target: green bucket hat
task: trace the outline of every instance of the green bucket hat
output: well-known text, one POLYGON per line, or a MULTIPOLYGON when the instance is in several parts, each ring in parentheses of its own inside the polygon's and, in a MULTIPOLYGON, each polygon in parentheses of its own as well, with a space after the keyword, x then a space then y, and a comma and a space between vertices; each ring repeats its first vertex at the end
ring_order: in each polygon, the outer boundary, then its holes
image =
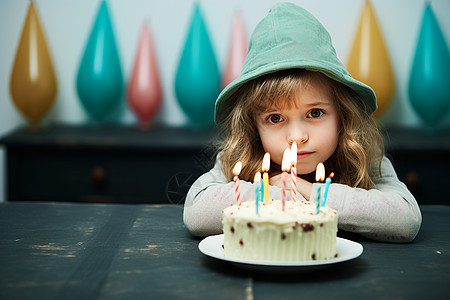
POLYGON ((307 11, 300 7, 291 3, 278 3, 272 7, 268 14, 256 27, 251 37, 246 59, 238 78, 225 87, 218 97, 215 104, 215 117, 216 123, 220 123, 229 114, 234 103, 233 94, 245 83, 260 76, 281 70, 298 68, 321 72, 330 78, 349 87, 369 104, 370 112, 376 111, 377 106, 375 93, 370 87, 354 79, 348 72, 345 67, 338 59, 329 34, 319 21, 307 11))

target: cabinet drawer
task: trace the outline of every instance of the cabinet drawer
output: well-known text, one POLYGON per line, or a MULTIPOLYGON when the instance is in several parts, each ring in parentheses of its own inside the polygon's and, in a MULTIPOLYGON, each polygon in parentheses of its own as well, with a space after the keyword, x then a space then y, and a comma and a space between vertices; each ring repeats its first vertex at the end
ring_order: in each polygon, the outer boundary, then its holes
POLYGON ((447 192, 449 183, 450 157, 445 151, 431 151, 427 152, 411 151, 398 151, 393 155, 392 162, 400 180, 405 183, 410 191, 415 197, 419 204, 450 204, 450 197, 447 192))
POLYGON ((199 166, 195 159, 198 154, 196 150, 175 151, 170 149, 150 152, 142 151, 71 151, 34 148, 30 149, 8 149, 8 188, 9 200, 16 201, 57 201, 127 203, 181 203, 191 183, 205 171, 205 166, 199 166))

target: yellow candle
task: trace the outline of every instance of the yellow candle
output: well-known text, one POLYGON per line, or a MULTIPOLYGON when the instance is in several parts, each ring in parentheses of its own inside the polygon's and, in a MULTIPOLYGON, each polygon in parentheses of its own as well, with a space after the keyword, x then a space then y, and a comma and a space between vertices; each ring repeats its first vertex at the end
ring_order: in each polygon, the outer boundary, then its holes
POLYGON ((262 166, 263 176, 264 192, 264 196, 265 204, 268 204, 269 200, 269 177, 267 172, 269 171, 270 167, 270 155, 269 153, 265 153, 263 160, 262 166))

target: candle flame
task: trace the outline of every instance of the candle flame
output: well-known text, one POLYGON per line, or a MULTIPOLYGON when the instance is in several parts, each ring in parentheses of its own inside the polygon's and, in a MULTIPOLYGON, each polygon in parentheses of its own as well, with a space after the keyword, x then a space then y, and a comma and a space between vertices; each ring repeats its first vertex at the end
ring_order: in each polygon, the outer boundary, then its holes
POLYGON ((237 176, 240 174, 242 168, 242 164, 239 160, 235 165, 233 169, 233 173, 236 177, 237 176))
POLYGON ((288 147, 287 149, 285 149, 282 160, 282 168, 281 166, 282 171, 287 172, 289 172, 291 164, 291 153, 288 147))
POLYGON ((334 176, 334 172, 332 172, 329 176, 329 178, 333 178, 334 176))
POLYGON ((264 172, 268 172, 270 167, 270 155, 269 153, 265 153, 263 160, 262 167, 262 171, 264 172))
POLYGON ((293 142, 291 146, 290 153, 291 151, 291 164, 292 166, 296 167, 297 163, 297 143, 295 142, 293 142))
POLYGON ((261 173, 259 172, 257 172, 254 177, 254 183, 259 183, 261 179, 261 173))
POLYGON ((316 182, 323 181, 325 178, 325 168, 323 164, 323 163, 320 162, 317 166, 316 171, 316 178, 315 176, 316 182))

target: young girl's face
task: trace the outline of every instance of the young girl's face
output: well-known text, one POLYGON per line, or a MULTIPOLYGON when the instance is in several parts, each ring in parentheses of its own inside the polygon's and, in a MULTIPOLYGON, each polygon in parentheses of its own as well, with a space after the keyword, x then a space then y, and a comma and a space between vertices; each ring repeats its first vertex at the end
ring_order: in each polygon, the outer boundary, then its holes
POLYGON ((281 166, 283 153, 295 141, 297 144, 298 149, 297 156, 297 174, 307 174, 314 172, 319 162, 325 162, 333 153, 338 145, 339 127, 339 119, 337 109, 335 104, 326 85, 321 81, 316 78, 312 77, 308 85, 299 87, 294 98, 292 105, 280 107, 276 107, 276 103, 266 111, 256 114, 255 119, 257 128, 265 151, 270 153, 272 161, 273 161, 281 166))

